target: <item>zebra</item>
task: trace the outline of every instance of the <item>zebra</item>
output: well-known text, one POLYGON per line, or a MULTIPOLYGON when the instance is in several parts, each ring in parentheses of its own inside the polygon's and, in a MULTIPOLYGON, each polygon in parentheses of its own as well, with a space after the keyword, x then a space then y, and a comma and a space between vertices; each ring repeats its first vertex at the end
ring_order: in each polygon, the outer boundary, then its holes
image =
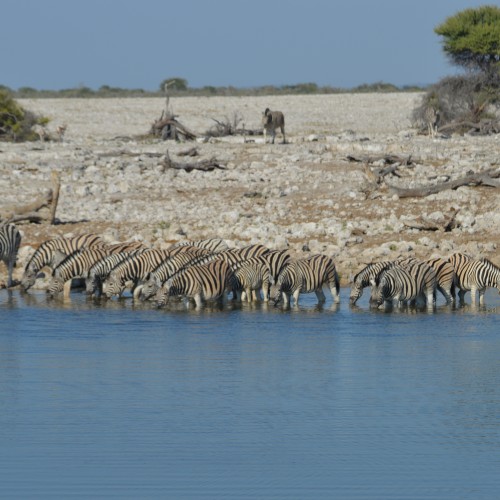
POLYGON ((7 287, 9 288, 12 286, 13 282, 12 278, 13 270, 16 264, 17 255, 21 241, 21 234, 14 224, 5 223, 0 225, 0 260, 4 262, 7 267, 8 271, 7 287))
POLYGON ((145 281, 140 287, 139 298, 142 300, 146 300, 154 296, 158 289, 170 278, 177 273, 189 266, 197 264, 218 258, 219 254, 211 252, 204 248, 181 246, 187 250, 179 253, 171 258, 166 259, 146 276, 145 281))
POLYGON ((285 135, 285 121, 283 113, 280 111, 272 111, 267 107, 262 116, 262 121, 264 137, 264 142, 267 143, 266 135, 268 131, 271 133, 272 139, 272 145, 275 141, 276 129, 280 127, 283 138, 283 144, 287 143, 286 142, 285 135))
POLYGON ((455 300, 454 286, 455 282, 455 271, 453 265, 447 260, 440 258, 430 258, 424 262, 433 268, 436 274, 436 287, 445 298, 447 304, 452 304, 455 300))
POLYGON ((293 296, 295 304, 297 307, 300 293, 308 293, 315 292, 318 299, 319 304, 323 304, 326 300, 322 289, 325 284, 329 287, 335 304, 340 301, 339 290, 339 280, 335 265, 332 259, 322 254, 318 254, 304 259, 297 259, 292 261, 280 274, 276 281, 272 275, 270 278, 271 287, 270 292, 270 297, 275 305, 282 299, 285 306, 289 305, 291 296, 293 296))
POLYGON ((119 264, 125 260, 139 254, 145 250, 138 249, 138 250, 127 252, 112 253, 94 264, 89 268, 88 275, 86 279, 86 293, 89 295, 96 295, 100 296, 102 293, 102 283, 114 268, 119 264))
POLYGON ((484 305, 484 293, 488 287, 496 288, 500 291, 500 268, 492 262, 485 258, 479 259, 463 258, 463 256, 455 261, 456 285, 460 292, 458 292, 460 303, 464 303, 465 295, 467 291, 471 291, 471 303, 476 304, 476 292, 479 292, 479 305, 484 305))
POLYGON ((374 284, 371 291, 370 304, 371 307, 380 307, 385 303, 391 305, 395 299, 401 304, 406 305, 408 301, 415 301, 421 294, 421 283, 418 283, 414 276, 412 276, 409 270, 398 264, 394 264, 393 266, 389 267, 376 277, 374 284))
POLYGON ((412 257, 404 259, 400 259, 396 261, 398 265, 405 268, 415 280, 420 291, 419 298, 426 303, 429 308, 435 305, 436 297, 436 271, 429 265, 427 263, 412 257))
POLYGON ((232 266, 233 271, 236 279, 236 294, 245 291, 244 300, 251 302, 254 297, 257 298, 256 292, 262 290, 262 298, 264 302, 268 302, 269 292, 270 268, 264 257, 257 257, 245 260, 232 266))
POLYGON ((229 265, 223 259, 218 259, 206 264, 191 266, 171 278, 156 292, 155 299, 157 306, 161 307, 167 304, 171 296, 183 296, 194 299, 197 309, 201 308, 204 302, 209 301, 221 301, 224 305, 227 301, 227 296, 228 292, 234 289, 236 285, 234 275, 229 265))
POLYGON ((67 256, 72 253, 83 247, 91 247, 105 245, 99 235, 90 234, 84 234, 70 238, 60 238, 48 240, 41 244, 32 256, 26 265, 22 279, 21 286, 25 291, 32 287, 36 280, 38 274, 43 267, 48 267, 53 268, 67 256))
POLYGON ((371 286, 371 282, 384 271, 395 264, 391 261, 380 261, 382 262, 371 263, 367 265, 359 272, 354 276, 353 283, 350 294, 350 305, 354 306, 361 296, 362 296, 364 288, 371 286))
POLYGON ((94 265, 110 255, 109 250, 104 247, 93 247, 89 248, 83 248, 71 254, 55 267, 52 273, 52 277, 48 285, 47 293, 53 296, 64 290, 64 297, 69 296, 71 280, 75 278, 87 278, 90 268, 94 265))
POLYGON ((149 273, 171 255, 168 250, 148 249, 139 254, 135 254, 124 260, 114 268, 104 280, 102 290, 106 297, 110 298, 116 295, 121 296, 128 283, 132 281, 132 291, 136 299, 140 291, 137 287, 140 280, 144 280, 149 273))
POLYGON ((205 248, 213 253, 218 253, 225 250, 228 250, 229 248, 227 244, 224 240, 217 238, 210 238, 212 239, 197 240, 191 241, 189 240, 176 243, 169 248, 173 248, 183 246, 192 246, 201 248, 205 248))

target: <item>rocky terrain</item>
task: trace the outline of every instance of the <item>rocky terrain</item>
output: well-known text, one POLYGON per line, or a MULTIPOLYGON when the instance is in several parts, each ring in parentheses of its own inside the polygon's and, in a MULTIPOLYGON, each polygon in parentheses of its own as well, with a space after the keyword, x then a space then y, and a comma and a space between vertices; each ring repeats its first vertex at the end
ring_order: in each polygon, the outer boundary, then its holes
MULTIPOLYGON (((412 127, 410 114, 422 95, 405 93, 399 94, 356 94, 315 96, 174 98, 169 102, 181 123, 200 137, 196 142, 183 143, 143 137, 164 109, 165 99, 47 99, 19 101, 25 108, 50 118, 49 131, 64 123, 68 126, 63 142, 54 141, 17 144, 0 143, 0 207, 27 203, 51 187, 51 171, 60 172, 61 186, 56 225, 19 223, 23 241, 14 278, 20 279, 24 264, 37 246, 46 239, 85 232, 101 233, 110 241, 141 240, 154 247, 164 247, 179 240, 221 237, 234 247, 258 242, 276 249, 290 248, 297 256, 324 252, 335 259, 344 286, 365 262, 407 255, 419 257, 446 256, 456 251, 487 257, 500 265, 498 254, 500 226, 500 188, 483 186, 465 186, 422 197, 401 197, 391 187, 409 188, 427 186, 498 168, 500 137, 461 136, 431 138, 412 127), (218 121, 232 120, 236 114, 242 118, 241 127, 259 129, 261 113, 266 107, 283 111, 286 121, 287 144, 280 144, 281 136, 278 132, 276 144, 264 144, 262 135, 235 136, 206 139, 203 135, 218 121), (213 159, 224 169, 188 172, 165 167, 164 157, 168 150, 171 160, 181 164, 213 159), (187 157, 179 155, 195 146, 199 156, 187 157)), ((5 279, 5 266, 0 263, 0 280, 5 279)))

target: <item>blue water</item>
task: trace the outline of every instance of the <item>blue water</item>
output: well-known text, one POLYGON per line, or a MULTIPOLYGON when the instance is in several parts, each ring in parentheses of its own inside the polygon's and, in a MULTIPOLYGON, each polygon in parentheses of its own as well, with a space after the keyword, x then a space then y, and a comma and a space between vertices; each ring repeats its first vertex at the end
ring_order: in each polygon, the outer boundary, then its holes
POLYGON ((487 307, 438 308, 435 313, 394 311, 390 313, 368 311, 366 295, 354 311, 348 304, 348 290, 342 290, 342 304, 317 310, 314 295, 305 297, 300 309, 284 311, 271 307, 246 305, 224 309, 158 311, 148 306, 134 306, 130 299, 99 304, 74 293, 70 303, 47 300, 43 293, 0 292, 0 498, 77 498, 346 499, 500 499, 500 299, 493 290, 487 294, 487 307))

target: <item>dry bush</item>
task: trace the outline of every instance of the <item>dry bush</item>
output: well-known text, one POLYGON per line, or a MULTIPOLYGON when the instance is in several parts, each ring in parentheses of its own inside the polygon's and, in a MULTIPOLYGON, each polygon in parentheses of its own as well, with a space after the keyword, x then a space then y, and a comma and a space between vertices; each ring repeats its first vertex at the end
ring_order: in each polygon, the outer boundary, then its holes
POLYGON ((448 77, 441 80, 436 84, 431 86, 423 97, 420 104, 414 109, 412 118, 415 126, 421 129, 426 127, 425 113, 430 106, 439 111, 439 130, 443 131, 464 133, 472 129, 486 133, 496 133, 498 118, 496 113, 500 100, 500 78, 498 74, 494 75, 482 73, 471 73, 464 75, 448 77))

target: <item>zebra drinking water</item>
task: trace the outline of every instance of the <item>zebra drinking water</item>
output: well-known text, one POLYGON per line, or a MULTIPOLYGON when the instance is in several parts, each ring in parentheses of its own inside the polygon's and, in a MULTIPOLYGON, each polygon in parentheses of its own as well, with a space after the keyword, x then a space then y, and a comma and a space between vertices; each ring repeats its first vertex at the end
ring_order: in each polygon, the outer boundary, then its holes
POLYGON ((0 259, 6 264, 8 271, 7 287, 11 287, 13 282, 12 278, 13 268, 15 267, 17 255, 21 241, 21 234, 14 224, 0 224, 0 259))
POLYGON ((332 259, 324 255, 318 254, 305 259, 300 259, 294 260, 284 268, 276 281, 272 275, 270 281, 271 285, 270 296, 271 300, 276 304, 282 300, 285 306, 289 305, 292 295, 297 306, 300 293, 308 293, 315 292, 319 303, 323 304, 326 300, 322 289, 324 285, 328 286, 332 295, 334 302, 338 303, 340 299, 339 292, 339 280, 335 265, 332 259))
POLYGON ((172 296, 183 296, 194 299, 197 308, 201 308, 205 301, 220 301, 224 304, 227 300, 227 294, 234 289, 236 285, 234 275, 230 267, 224 260, 221 259, 201 265, 191 266, 167 281, 157 292, 155 296, 156 302, 159 307, 166 305, 172 296))

